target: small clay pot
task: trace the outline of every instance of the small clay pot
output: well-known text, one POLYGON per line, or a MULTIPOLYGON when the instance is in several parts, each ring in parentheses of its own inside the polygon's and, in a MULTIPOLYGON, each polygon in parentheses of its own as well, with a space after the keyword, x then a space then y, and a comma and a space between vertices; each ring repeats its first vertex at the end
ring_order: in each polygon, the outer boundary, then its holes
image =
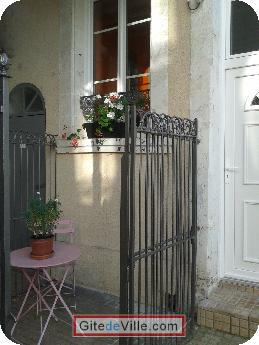
POLYGON ((32 246, 31 258, 39 260, 47 259, 53 256, 54 252, 53 250, 53 246, 54 236, 44 239, 31 239, 31 248, 32 246))

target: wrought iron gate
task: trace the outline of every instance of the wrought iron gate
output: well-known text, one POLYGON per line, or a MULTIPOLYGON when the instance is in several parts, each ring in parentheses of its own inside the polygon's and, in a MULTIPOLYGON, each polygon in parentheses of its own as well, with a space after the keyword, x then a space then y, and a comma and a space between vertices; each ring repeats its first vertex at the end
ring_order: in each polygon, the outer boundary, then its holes
MULTIPOLYGON (((29 235, 26 224, 25 215, 30 199, 34 197, 39 193, 43 199, 56 198, 56 143, 55 136, 48 134, 41 135, 33 134, 22 131, 10 131, 10 202, 11 206, 10 219, 10 236, 11 250, 18 249, 29 245, 29 235)), ((16 296, 24 292, 27 283, 20 271, 14 270, 12 276, 12 296, 16 296)))
POLYGON ((10 179, 11 213, 11 249, 13 250, 27 246, 29 238, 27 228, 25 222, 25 215, 29 200, 34 197, 39 193, 43 199, 56 196, 56 145, 55 136, 48 134, 40 135, 19 131, 10 132, 10 179))
MULTIPOLYGON (((133 104, 126 119, 126 127, 125 152, 122 164, 122 197, 121 220, 121 286, 120 305, 122 314, 166 314, 170 313, 185 314, 187 322, 186 329, 190 327, 194 321, 195 305, 197 218, 197 167, 196 163, 197 141, 197 120, 191 120, 148 112, 138 112, 133 104), (140 121, 139 126, 134 125, 140 121)), ((121 339, 121 344, 177 344, 177 339, 156 338, 136 339, 121 339)))

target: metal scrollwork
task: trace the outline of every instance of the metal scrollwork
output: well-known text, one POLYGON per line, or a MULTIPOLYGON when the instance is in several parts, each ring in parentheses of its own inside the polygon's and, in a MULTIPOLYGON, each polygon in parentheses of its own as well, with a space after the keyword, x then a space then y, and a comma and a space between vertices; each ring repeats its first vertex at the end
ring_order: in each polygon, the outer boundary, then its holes
POLYGON ((21 131, 10 131, 10 136, 9 140, 11 144, 24 145, 45 145, 49 146, 56 147, 56 136, 51 134, 46 133, 43 135, 32 134, 24 131, 19 130, 21 131))
POLYGON ((197 119, 192 120, 178 117, 174 116, 172 117, 168 115, 164 114, 158 114, 154 112, 150 112, 138 111, 138 115, 140 119, 139 127, 136 129, 140 132, 149 132, 153 134, 157 134, 173 136, 186 137, 197 137, 197 132, 198 128, 197 123, 197 119))

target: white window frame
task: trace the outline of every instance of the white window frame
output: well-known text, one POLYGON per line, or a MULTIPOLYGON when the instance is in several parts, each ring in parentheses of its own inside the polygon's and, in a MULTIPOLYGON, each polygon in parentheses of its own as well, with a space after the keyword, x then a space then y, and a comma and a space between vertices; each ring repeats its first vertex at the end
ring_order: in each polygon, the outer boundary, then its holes
MULTIPOLYGON (((245 53, 236 54, 232 54, 230 53, 231 51, 230 46, 231 48, 231 5, 232 1, 237 1, 235 0, 227 0, 226 7, 226 21, 225 19, 226 27, 226 43, 225 52, 226 60, 236 59, 245 58, 252 56, 258 56, 259 54, 259 50, 257 51, 253 51, 245 53)), ((250 6, 252 6, 252 3, 256 4, 259 1, 257 0, 252 0, 252 2, 250 6)))
POLYGON ((150 76, 150 72, 142 74, 127 76, 127 28, 131 26, 146 22, 151 22, 151 17, 141 20, 127 24, 127 0, 118 0, 118 27, 111 28, 104 30, 99 31, 95 33, 106 32, 118 28, 118 59, 117 78, 115 78, 97 81, 94 82, 94 66, 93 62, 94 58, 94 46, 93 42, 94 32, 93 22, 94 14, 94 2, 99 0, 86 0, 87 3, 85 8, 86 12, 85 14, 86 32, 86 50, 84 67, 85 75, 85 85, 84 89, 86 95, 90 95, 94 94, 94 85, 111 81, 117 81, 117 92, 125 92, 127 88, 127 80, 139 77, 150 76))

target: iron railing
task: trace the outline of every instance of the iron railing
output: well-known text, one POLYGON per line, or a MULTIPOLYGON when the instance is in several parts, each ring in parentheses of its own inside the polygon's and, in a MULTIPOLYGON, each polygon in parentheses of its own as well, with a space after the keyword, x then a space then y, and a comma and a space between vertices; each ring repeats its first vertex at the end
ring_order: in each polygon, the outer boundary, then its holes
MULTIPOLYGON (((9 135, 10 149, 10 202, 11 206, 10 225, 11 250, 18 249, 29 245, 29 234, 26 225, 25 216, 29 201, 39 193, 43 199, 56 197, 56 143, 55 136, 48 134, 41 135, 33 134, 21 131, 11 131, 9 135)), ((24 279, 19 271, 15 270, 12 276, 13 283, 12 286, 12 295, 16 296, 20 294, 24 291, 25 285, 24 279)))
MULTIPOLYGON (((148 112, 138 112, 133 104, 126 119, 125 153, 122 160, 122 193, 121 216, 121 270, 120 313, 125 314, 170 314, 174 313, 186 315, 186 330, 193 324, 195 307, 197 224, 197 121, 148 112), (140 124, 136 126, 137 118, 141 119, 140 124)), ((176 344, 178 339, 154 338, 122 339, 119 344, 176 344)))
POLYGON ((8 60, 6 54, 1 54, 0 57, 0 320, 1 326, 4 332, 9 336, 8 321, 8 317, 9 317, 11 301, 10 296, 11 283, 10 266, 10 240, 9 227, 10 223, 9 180, 9 145, 8 141, 9 131, 9 94, 7 70, 7 66, 8 60))

